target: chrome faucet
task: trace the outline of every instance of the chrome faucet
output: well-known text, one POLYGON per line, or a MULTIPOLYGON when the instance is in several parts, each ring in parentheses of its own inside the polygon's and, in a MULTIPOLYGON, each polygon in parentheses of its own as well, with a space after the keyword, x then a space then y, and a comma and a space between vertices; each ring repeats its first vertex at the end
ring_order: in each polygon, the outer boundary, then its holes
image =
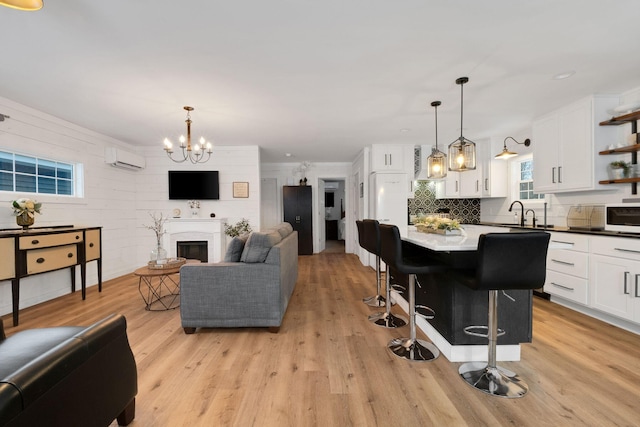
POLYGON ((518 203, 518 205, 519 203, 521 208, 520 221, 520 226, 523 227, 524 227, 525 222, 524 207, 521 201, 517 200, 513 202, 512 202, 508 210, 510 212, 512 212, 514 204, 518 203))
POLYGON ((535 228, 536 226, 536 214, 534 210, 532 209, 527 209, 525 213, 525 217, 530 211, 533 215, 532 222, 532 227, 535 228))

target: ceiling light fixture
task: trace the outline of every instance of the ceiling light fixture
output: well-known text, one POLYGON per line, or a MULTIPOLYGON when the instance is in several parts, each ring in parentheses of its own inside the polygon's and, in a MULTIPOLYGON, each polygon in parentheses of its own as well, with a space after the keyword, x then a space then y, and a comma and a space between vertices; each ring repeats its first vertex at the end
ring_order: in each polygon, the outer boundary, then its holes
POLYGON ((437 117, 437 107, 441 105, 441 101, 434 101, 430 104, 435 108, 435 147, 432 148, 432 152, 427 159, 427 179, 442 179, 447 175, 446 155, 438 149, 438 140, 437 117))
POLYGON ((190 112, 194 110, 194 108, 189 106, 182 107, 187 111, 187 118, 185 121, 187 125, 187 139, 182 134, 179 139, 182 152, 182 159, 177 159, 173 158, 173 145, 168 138, 164 138, 164 149, 171 160, 177 163, 181 163, 187 160, 194 164, 208 161, 211 156, 212 151, 212 147, 211 143, 205 141, 203 137, 200 138, 199 142, 192 147, 191 142, 191 122, 190 112), (205 148, 208 155, 204 161, 205 148))
POLYGON ((529 147, 531 143, 531 140, 527 138, 524 142, 519 142, 512 137, 509 136, 505 138, 504 143, 503 151, 497 155, 496 154, 495 159, 499 159, 506 160, 506 159, 514 157, 518 155, 518 153, 507 150, 506 143, 509 138, 518 144, 524 145, 527 147, 529 147))
POLYGON ((476 144, 463 136, 463 85, 469 81, 468 77, 461 77, 456 80, 456 84, 460 85, 461 91, 461 114, 460 137, 449 145, 448 150, 448 154, 449 158, 448 163, 448 169, 451 171, 457 171, 462 172, 476 169, 476 144))
POLYGON ((0 5, 8 7, 15 9, 26 11, 37 11, 43 7, 43 0, 0 0, 0 5))

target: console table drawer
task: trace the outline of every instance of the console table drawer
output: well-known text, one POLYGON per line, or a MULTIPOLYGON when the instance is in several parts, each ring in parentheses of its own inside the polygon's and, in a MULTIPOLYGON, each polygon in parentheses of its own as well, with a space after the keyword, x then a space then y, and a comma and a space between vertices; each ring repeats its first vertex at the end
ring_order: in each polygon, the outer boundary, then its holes
POLYGON ((70 245, 62 246, 51 248, 47 248, 31 250, 26 253, 26 258, 27 274, 34 274, 73 266, 78 263, 77 250, 77 245, 72 244, 70 245))
POLYGON ((90 230, 86 231, 85 236, 86 237, 85 246, 86 261, 89 261, 97 259, 101 257, 100 248, 100 229, 90 230))
POLYGON ((0 263, 0 280, 10 279, 15 277, 15 257, 14 238, 2 238, 0 241, 0 256, 2 260, 2 263, 0 263))
POLYGON ((64 233, 41 235, 23 236, 19 238, 19 249, 22 250, 50 247, 82 242, 82 232, 73 232, 69 233, 64 233))

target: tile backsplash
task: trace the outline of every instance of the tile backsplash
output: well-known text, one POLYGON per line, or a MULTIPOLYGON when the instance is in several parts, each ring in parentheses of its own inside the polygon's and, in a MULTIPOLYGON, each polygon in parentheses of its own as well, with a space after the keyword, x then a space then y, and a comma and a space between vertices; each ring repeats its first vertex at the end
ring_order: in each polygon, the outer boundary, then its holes
POLYGON ((435 194, 435 186, 433 182, 429 181, 418 181, 415 190, 413 199, 409 199, 408 207, 409 215, 436 213, 439 209, 444 208, 449 209, 451 218, 458 219, 460 223, 477 224, 480 222, 480 199, 436 199, 435 194))

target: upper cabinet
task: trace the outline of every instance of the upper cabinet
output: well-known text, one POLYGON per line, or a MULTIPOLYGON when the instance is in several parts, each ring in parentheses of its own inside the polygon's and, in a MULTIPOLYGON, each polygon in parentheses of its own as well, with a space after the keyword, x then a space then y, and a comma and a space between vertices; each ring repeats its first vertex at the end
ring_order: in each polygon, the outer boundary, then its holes
POLYGON ((408 198, 414 198, 414 183, 413 179, 415 174, 414 168, 415 164, 415 153, 414 146, 410 144, 372 144, 370 154, 370 172, 382 172, 407 173, 408 198))
POLYGON ((477 166, 475 170, 463 172, 453 172, 449 171, 445 179, 437 182, 436 187, 436 198, 440 199, 449 198, 479 198, 506 197, 507 193, 507 163, 501 160, 495 160, 491 155, 491 143, 488 141, 478 141, 476 144, 476 150, 477 166))
POLYGON ((410 173, 413 177, 414 159, 414 149, 413 145, 403 144, 373 144, 371 147, 371 172, 405 172, 410 173))
POLYGON ((592 96, 555 111, 540 118, 533 123, 532 132, 534 167, 534 191, 541 193, 550 193, 592 190, 600 188, 598 182, 606 176, 606 164, 596 153, 614 141, 615 133, 599 126, 599 122, 608 118, 607 111, 618 105, 619 100, 618 96, 592 96))

